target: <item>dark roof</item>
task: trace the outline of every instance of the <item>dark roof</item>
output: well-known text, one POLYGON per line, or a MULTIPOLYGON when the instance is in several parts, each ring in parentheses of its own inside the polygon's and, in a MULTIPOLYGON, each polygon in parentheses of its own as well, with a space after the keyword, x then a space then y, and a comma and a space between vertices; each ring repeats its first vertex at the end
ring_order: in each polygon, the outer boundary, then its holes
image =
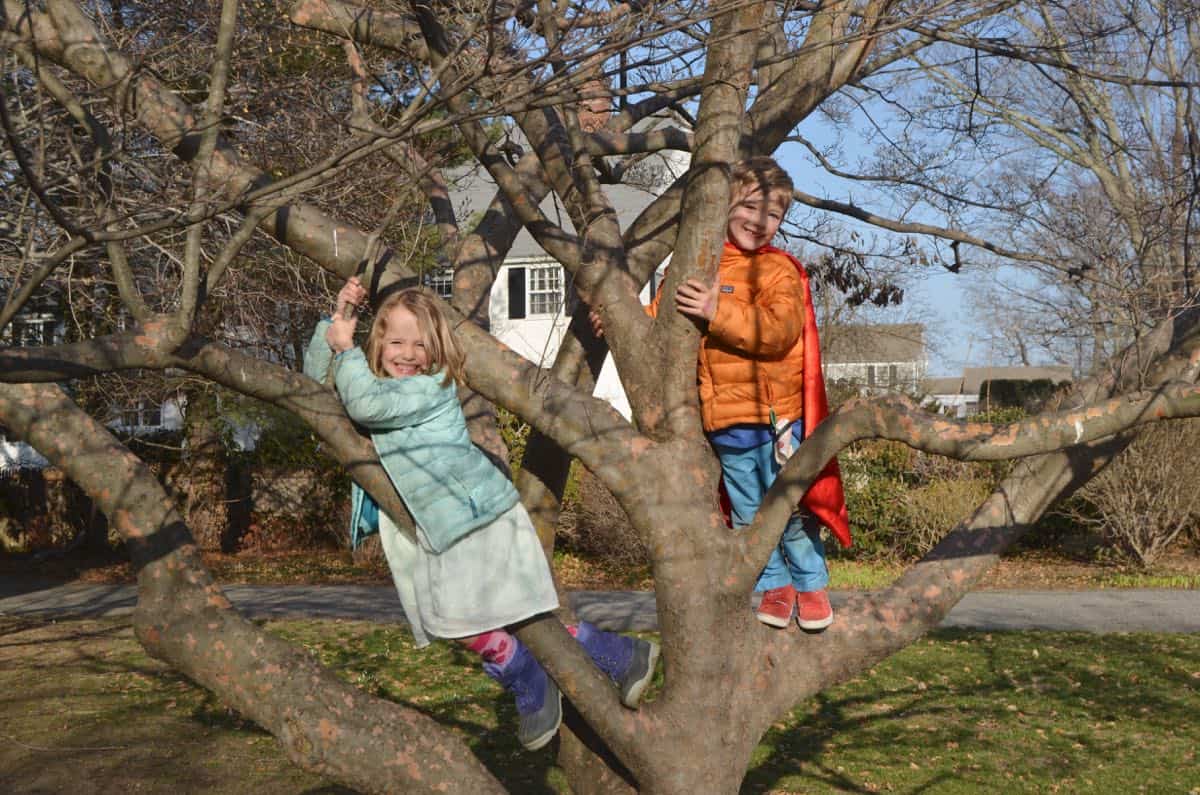
POLYGON ((942 377, 926 379, 921 386, 926 394, 961 394, 978 395, 983 382, 993 380, 1015 380, 1028 381, 1046 379, 1056 384, 1074 379, 1071 367, 1067 365, 1048 365, 1027 367, 1017 366, 964 368, 962 377, 942 377))
POLYGON ((828 363, 877 363, 923 361, 925 357, 923 336, 924 328, 922 324, 910 323, 906 324, 879 324, 831 325, 821 330, 822 360, 828 363))

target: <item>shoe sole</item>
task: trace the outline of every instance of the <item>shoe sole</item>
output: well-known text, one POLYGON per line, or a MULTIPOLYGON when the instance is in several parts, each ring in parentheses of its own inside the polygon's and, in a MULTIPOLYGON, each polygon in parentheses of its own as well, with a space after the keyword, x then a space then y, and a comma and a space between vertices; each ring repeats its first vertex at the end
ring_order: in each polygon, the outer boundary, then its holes
POLYGON ((802 621, 797 615, 797 624, 801 629, 812 632, 823 630, 833 623, 833 616, 831 615, 825 618, 813 621, 802 621))
POLYGON ((652 641, 648 641, 650 648, 648 659, 647 672, 630 686, 627 692, 622 695, 621 701, 624 706, 631 709, 637 709, 642 695, 645 689, 652 680, 660 651, 660 646, 652 641))
POLYGON ((553 727, 537 737, 527 742, 522 742, 523 747, 528 751, 535 751, 540 749, 547 745, 554 737, 558 733, 562 720, 562 692, 556 688, 559 705, 559 716, 557 722, 553 727))
POLYGON ((790 615, 784 619, 774 615, 756 612, 756 618, 762 623, 775 628, 786 628, 790 623, 793 616, 790 615))

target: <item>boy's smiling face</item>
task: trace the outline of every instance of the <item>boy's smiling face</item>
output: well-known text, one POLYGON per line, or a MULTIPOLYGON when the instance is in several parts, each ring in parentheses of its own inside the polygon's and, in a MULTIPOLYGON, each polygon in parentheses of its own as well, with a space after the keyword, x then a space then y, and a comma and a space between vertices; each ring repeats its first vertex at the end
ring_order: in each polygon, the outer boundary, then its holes
POLYGON ((741 188, 734 194, 729 213, 727 227, 727 240, 743 251, 754 251, 771 242, 781 224, 791 197, 785 191, 772 191, 765 199, 760 185, 748 185, 741 188))

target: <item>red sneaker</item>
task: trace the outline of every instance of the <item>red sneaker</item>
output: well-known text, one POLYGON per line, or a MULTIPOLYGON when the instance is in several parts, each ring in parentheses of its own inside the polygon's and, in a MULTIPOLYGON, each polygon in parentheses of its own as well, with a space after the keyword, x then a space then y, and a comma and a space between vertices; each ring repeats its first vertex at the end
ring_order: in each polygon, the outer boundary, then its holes
POLYGON ((798 592, 796 597, 797 611, 796 617, 798 625, 803 629, 809 631, 821 631, 833 623, 832 609, 826 591, 823 589, 818 591, 798 592))
POLYGON ((772 589, 762 592, 762 597, 755 616, 763 623, 776 628, 786 628, 791 620, 793 609, 796 603, 796 592, 792 584, 772 589))

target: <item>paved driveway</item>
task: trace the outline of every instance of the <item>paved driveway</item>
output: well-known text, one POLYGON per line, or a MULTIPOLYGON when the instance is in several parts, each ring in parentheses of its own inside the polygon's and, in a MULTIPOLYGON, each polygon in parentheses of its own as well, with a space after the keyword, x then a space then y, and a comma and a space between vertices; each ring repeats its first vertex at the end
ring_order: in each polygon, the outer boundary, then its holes
MULTIPOLYGON (((965 595, 940 626, 990 630, 1033 629, 1096 632, 1200 632, 1200 590, 1115 590, 1091 591, 977 591, 965 595)), ((258 586, 232 585, 224 588, 231 601, 252 618, 310 617, 354 619, 398 623, 404 619, 392 586, 258 586)), ((0 583, 0 616, 107 617, 130 615, 136 599, 135 586, 60 584, 46 581, 9 579, 0 583)), ((569 594, 578 616, 612 630, 652 630, 658 628, 653 593, 580 591, 569 594)), ((834 592, 832 596, 835 608, 846 596, 834 592)))

